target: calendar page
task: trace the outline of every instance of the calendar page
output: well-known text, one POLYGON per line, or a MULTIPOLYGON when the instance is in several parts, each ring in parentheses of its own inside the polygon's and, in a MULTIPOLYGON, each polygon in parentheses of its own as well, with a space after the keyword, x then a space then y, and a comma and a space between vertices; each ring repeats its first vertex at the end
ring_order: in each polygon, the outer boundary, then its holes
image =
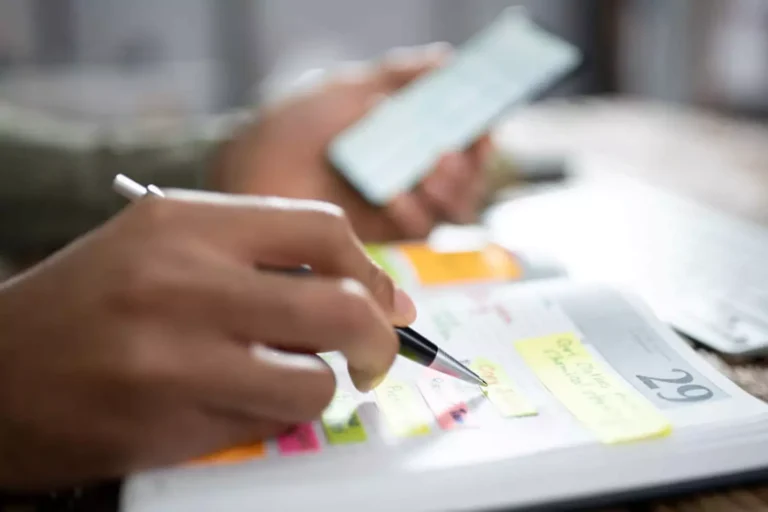
MULTIPOLYGON (((551 281, 458 290, 417 297, 419 316, 414 328, 470 366, 490 384, 486 388, 472 386, 399 358, 385 380, 370 393, 358 393, 349 381, 343 356, 334 353, 322 355, 337 374, 338 388, 332 402, 317 421, 298 426, 275 439, 213 455, 181 467, 163 469, 134 476, 126 486, 122 508, 128 512, 171 510, 306 510, 309 506, 319 510, 447 510, 462 503, 465 507, 510 505, 528 497, 542 482, 512 489, 505 482, 555 475, 559 469, 571 467, 568 478, 550 482, 539 497, 555 495, 584 476, 573 470, 573 453, 581 453, 580 460, 599 460, 601 455, 631 457, 661 449, 668 454, 716 427, 763 417, 767 406, 746 394, 706 364, 684 342, 652 316, 636 298, 602 287, 551 281), (563 456, 568 464, 550 462, 563 456)), ((578 485, 581 490, 599 486, 598 479, 578 485)))

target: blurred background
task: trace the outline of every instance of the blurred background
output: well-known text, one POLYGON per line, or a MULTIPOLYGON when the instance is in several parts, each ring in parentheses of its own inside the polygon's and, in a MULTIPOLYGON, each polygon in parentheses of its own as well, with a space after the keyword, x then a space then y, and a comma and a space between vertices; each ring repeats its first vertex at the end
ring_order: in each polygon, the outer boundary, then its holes
POLYGON ((0 99, 66 115, 102 118, 157 114, 206 115, 277 94, 308 70, 330 67, 338 62, 376 57, 389 48, 440 40, 459 44, 510 5, 524 5, 538 22, 582 46, 589 63, 580 76, 554 92, 558 95, 628 94, 758 116, 768 112, 768 2, 761 0, 531 0, 527 2, 451 0, 226 0, 0 0, 0 99))
MULTIPOLYGON (((493 128, 498 153, 491 173, 493 193, 519 181, 524 153, 555 155, 556 167, 580 154, 608 153, 617 162, 630 163, 657 182, 768 224, 768 1, 757 0, 385 0, 0 0, 0 117, 11 134, 23 120, 69 119, 100 128, 157 118, 188 121, 190 127, 204 125, 195 121, 285 94, 303 77, 348 62, 377 58, 391 48, 444 41, 460 45, 510 6, 523 6, 536 22, 581 47, 586 61, 578 73, 563 82, 532 108, 518 109, 493 128), (3 112, 23 112, 20 118, 3 112)), ((59 216, 45 216, 42 207, 62 203, 75 189, 57 190, 56 173, 27 174, 28 165, 4 163, 9 170, 24 169, 14 179, 30 181, 26 189, 48 194, 23 204, 43 233, 76 217, 70 208, 59 216)), ((109 193, 100 178, 115 171, 81 164, 65 177, 83 196, 109 193)), ((14 217, 14 187, 9 187, 0 207, 0 228, 16 237, 23 229, 5 221, 14 217)), ((38 128, 45 138, 62 133, 61 127, 47 130, 42 122, 38 128)), ((13 158, 28 158, 11 146, 13 158)))

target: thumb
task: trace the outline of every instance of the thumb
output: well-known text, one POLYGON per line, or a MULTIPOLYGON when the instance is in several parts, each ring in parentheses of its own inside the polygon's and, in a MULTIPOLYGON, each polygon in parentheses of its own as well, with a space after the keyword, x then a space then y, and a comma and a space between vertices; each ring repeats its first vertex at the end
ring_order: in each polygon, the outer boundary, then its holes
POLYGON ((390 51, 384 58, 378 68, 377 77, 380 93, 387 94, 393 92, 409 83, 417 78, 442 66, 448 61, 451 55, 451 47, 446 43, 434 43, 426 46, 410 48, 397 48, 390 51))

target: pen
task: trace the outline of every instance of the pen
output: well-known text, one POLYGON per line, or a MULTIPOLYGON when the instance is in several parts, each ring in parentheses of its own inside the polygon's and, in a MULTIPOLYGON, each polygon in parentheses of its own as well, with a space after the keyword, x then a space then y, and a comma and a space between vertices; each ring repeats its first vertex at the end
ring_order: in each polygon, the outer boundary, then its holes
MULTIPOLYGON (((487 382, 455 358, 451 356, 421 334, 409 327, 394 327, 400 343, 399 354, 414 362, 434 370, 475 385, 487 386, 487 382)), ((113 180, 113 189, 119 194, 132 201, 136 201, 148 195, 161 198, 166 196, 158 187, 151 185, 146 187, 119 173, 113 180)), ((300 274, 310 273, 312 271, 305 267, 292 272, 300 274)))

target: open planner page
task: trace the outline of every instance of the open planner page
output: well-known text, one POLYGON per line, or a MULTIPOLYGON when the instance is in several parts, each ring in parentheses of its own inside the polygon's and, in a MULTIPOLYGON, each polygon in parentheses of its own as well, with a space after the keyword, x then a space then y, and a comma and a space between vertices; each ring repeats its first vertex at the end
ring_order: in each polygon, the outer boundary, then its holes
POLYGON ((317 422, 301 425, 277 439, 215 455, 184 467, 149 472, 130 478, 123 495, 123 508, 129 512, 235 510, 456 510, 524 505, 574 489, 585 492, 599 488, 599 476, 587 478, 565 457, 555 464, 557 453, 570 453, 621 454, 630 475, 634 457, 660 446, 670 450, 699 432, 722 425, 764 418, 767 407, 714 371, 635 299, 606 288, 562 282, 547 281, 450 291, 422 296, 418 301, 419 317, 414 328, 475 369, 489 384, 488 388, 473 387, 399 357, 386 379, 372 393, 356 393, 345 371, 345 361, 338 353, 323 356, 338 375, 338 389, 332 403, 317 422), (560 469, 571 477, 552 478, 560 469))

